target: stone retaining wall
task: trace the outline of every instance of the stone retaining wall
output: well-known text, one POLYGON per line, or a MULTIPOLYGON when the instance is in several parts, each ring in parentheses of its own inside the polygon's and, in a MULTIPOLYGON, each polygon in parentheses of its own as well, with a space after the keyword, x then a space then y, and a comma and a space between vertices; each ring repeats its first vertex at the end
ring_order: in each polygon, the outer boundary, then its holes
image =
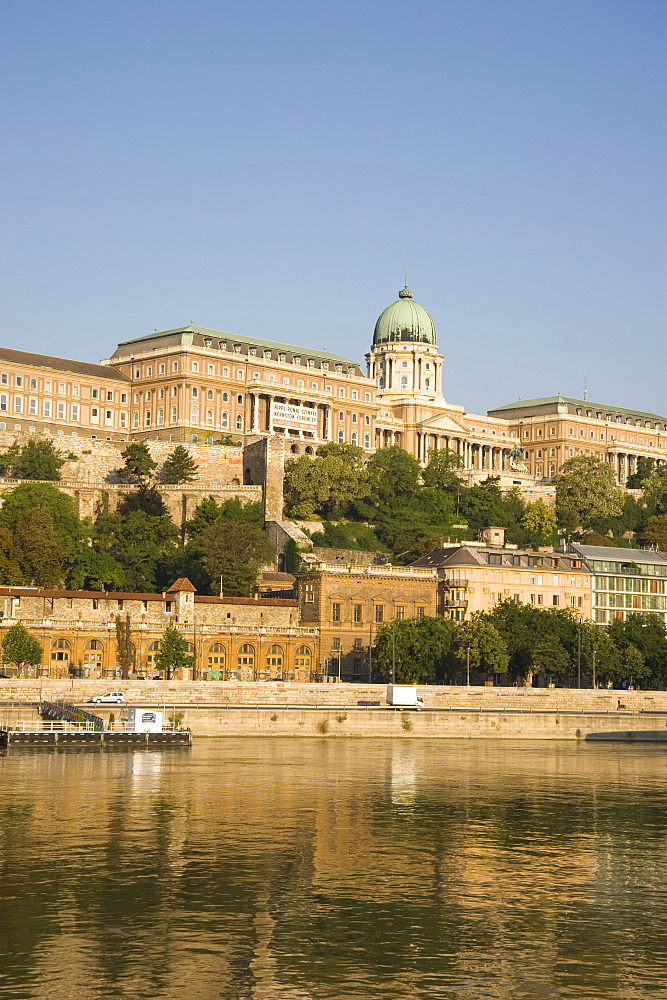
MULTIPOLYGON (((41 697, 50 701, 60 697, 81 703, 110 689, 124 692, 128 703, 150 700, 180 704, 194 704, 356 707, 359 702, 385 702, 386 685, 267 682, 201 681, 156 681, 17 679, 0 679, 0 701, 37 701, 41 697)), ((619 700, 628 711, 667 711, 667 691, 637 691, 493 687, 420 686, 418 690, 428 708, 460 708, 468 711, 511 710, 550 712, 558 711, 617 712, 619 700)))

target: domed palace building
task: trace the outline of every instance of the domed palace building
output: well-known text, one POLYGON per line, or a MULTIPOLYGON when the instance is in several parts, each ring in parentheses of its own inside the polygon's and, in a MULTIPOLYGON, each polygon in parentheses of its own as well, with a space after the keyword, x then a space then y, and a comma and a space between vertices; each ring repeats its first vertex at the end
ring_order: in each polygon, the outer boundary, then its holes
POLYGON ((292 345, 190 325, 131 338, 120 343, 112 355, 98 365, 0 347, 0 432, 14 436, 42 434, 58 439, 68 435, 106 441, 150 440, 206 444, 230 438, 247 446, 264 440, 273 457, 315 453, 317 446, 327 442, 355 444, 368 454, 398 444, 425 465, 434 452, 447 448, 459 455, 471 481, 497 474, 504 488, 515 485, 531 489, 552 478, 567 458, 590 454, 613 465, 621 485, 636 469, 641 456, 663 465, 667 458, 667 416, 558 395, 512 402, 477 416, 446 400, 442 392, 443 362, 432 317, 405 286, 377 318, 365 373, 357 361, 307 346, 292 345))

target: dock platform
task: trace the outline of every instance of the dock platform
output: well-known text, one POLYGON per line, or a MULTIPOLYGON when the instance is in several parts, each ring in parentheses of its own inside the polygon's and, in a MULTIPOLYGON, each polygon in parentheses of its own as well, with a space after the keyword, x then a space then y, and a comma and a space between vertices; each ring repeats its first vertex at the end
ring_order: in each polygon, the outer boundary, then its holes
POLYGON ((125 748, 187 746, 191 745, 192 735, 189 730, 165 729, 159 732, 137 732, 121 727, 102 729, 87 723, 79 724, 60 721, 43 721, 40 723, 26 722, 13 726, 0 727, 0 747, 28 746, 33 747, 76 747, 125 748))

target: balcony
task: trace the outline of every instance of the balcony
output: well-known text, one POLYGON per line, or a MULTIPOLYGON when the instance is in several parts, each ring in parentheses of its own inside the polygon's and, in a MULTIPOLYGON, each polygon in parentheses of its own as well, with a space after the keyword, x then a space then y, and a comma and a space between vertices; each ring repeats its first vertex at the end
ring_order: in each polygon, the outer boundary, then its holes
POLYGON ((468 601, 464 600, 450 599, 449 598, 444 600, 443 604, 445 609, 461 608, 465 609, 468 605, 468 601))
POLYGON ((462 579, 458 580, 454 579, 445 579, 443 582, 445 589, 450 590, 463 590, 468 589, 469 585, 469 581, 466 579, 462 579))

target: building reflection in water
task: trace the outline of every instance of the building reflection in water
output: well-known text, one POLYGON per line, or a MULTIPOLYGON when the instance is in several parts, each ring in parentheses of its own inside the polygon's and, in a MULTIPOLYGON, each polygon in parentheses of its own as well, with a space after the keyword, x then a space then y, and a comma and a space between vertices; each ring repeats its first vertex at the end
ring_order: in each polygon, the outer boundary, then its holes
POLYGON ((474 982, 504 1000, 525 989, 579 997, 636 998, 667 978, 663 943, 667 925, 660 899, 667 887, 664 847, 667 817, 662 794, 664 756, 653 748, 464 741, 260 740, 198 740, 191 751, 39 754, 5 753, 0 759, 0 900, 3 929, 0 944, 6 996, 195 997, 310 998, 429 996, 441 988, 470 997, 474 982))

